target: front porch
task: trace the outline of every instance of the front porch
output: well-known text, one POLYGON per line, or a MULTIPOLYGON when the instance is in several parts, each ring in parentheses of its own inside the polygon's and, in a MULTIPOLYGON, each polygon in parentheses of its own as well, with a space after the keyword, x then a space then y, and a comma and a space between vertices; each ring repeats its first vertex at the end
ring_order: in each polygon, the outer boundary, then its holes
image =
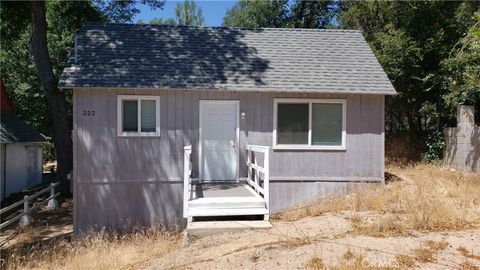
POLYGON ((184 173, 184 189, 183 216, 188 219, 188 227, 193 222, 197 221, 240 220, 263 220, 268 221, 269 217, 269 174, 268 170, 269 158, 269 147, 261 146, 253 146, 249 145, 247 148, 247 161, 248 177, 234 181, 225 181, 205 182, 191 177, 191 171, 192 165, 191 160, 191 146, 185 146, 184 157, 185 166, 184 173), (261 157, 262 163, 258 162, 261 157))

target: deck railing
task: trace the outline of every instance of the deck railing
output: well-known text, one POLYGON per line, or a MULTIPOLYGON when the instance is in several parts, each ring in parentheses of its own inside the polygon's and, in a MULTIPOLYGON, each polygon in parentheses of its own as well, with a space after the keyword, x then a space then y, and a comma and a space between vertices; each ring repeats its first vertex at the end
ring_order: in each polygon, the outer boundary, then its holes
POLYGON ((23 199, 8 206, 1 209, 0 211, 0 215, 4 214, 17 207, 23 204, 24 208, 22 213, 19 214, 0 224, 0 231, 20 218, 20 225, 25 226, 30 224, 32 220, 31 215, 32 211, 48 202, 47 209, 52 209, 57 208, 58 204, 56 200, 60 193, 55 193, 55 187, 59 186, 59 181, 55 183, 52 183, 47 187, 32 195, 25 195, 23 199), (46 192, 50 192, 50 196, 42 201, 31 206, 30 207, 30 203, 35 199, 46 192))
POLYGON ((188 218, 188 204, 191 194, 190 195, 191 189, 191 180, 192 164, 191 159, 192 147, 193 146, 189 145, 184 147, 184 184, 183 188, 184 192, 183 197, 184 198, 183 203, 183 216, 184 218, 188 218))
POLYGON ((265 201, 267 210, 269 210, 269 180, 270 176, 269 163, 270 148, 266 146, 248 145, 247 148, 247 181, 250 186, 258 193, 262 195, 265 201), (263 166, 259 164, 257 157, 259 152, 263 157, 263 166), (263 181, 261 181, 261 174, 263 174, 263 181))

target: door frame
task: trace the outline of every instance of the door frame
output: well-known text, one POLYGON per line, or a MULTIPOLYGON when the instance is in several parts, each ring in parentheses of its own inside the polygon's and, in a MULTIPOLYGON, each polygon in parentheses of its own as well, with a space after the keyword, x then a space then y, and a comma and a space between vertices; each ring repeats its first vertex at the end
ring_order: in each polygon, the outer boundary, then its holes
POLYGON ((201 182, 210 182, 209 180, 205 181, 204 178, 203 166, 204 164, 204 156, 202 150, 202 138, 203 140, 202 131, 202 109, 205 105, 214 104, 229 104, 237 106, 235 111, 236 131, 235 145, 236 151, 236 173, 235 180, 238 184, 239 180, 240 158, 240 121, 239 117, 240 111, 240 100, 199 100, 199 119, 198 117, 199 125, 199 139, 198 143, 199 163, 199 178, 201 182))

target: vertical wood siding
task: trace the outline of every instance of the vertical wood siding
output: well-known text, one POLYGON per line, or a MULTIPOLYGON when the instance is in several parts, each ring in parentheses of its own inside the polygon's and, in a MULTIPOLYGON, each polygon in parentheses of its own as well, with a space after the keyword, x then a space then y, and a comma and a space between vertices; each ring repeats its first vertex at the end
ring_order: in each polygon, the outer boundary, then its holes
MULTIPOLYGON (((339 98, 347 100, 347 124, 346 151, 289 151, 283 150, 271 151, 271 176, 274 182, 298 180, 320 181, 383 180, 383 123, 384 97, 375 95, 294 94, 242 92, 202 91, 134 90, 76 89, 74 93, 74 152, 75 163, 74 172, 77 207, 75 216, 78 222, 78 228, 84 228, 88 225, 115 224, 124 222, 128 217, 136 217, 138 222, 149 223, 155 218, 167 223, 177 223, 182 211, 183 147, 189 144, 193 146, 193 166, 194 176, 198 176, 199 100, 215 99, 220 100, 240 100, 240 112, 246 112, 245 120, 240 120, 240 177, 246 177, 245 148, 247 144, 254 144, 272 146, 273 114, 273 98, 339 98), (117 137, 117 95, 129 95, 155 95, 160 97, 160 123, 161 129, 159 137, 117 137), (95 116, 83 116, 83 110, 95 110, 95 116)), ((272 204, 277 204, 274 193, 282 194, 276 186, 272 191, 272 204)), ((290 183, 283 188, 290 189, 295 186, 290 183)), ((271 209, 284 208, 279 206, 271 209)))

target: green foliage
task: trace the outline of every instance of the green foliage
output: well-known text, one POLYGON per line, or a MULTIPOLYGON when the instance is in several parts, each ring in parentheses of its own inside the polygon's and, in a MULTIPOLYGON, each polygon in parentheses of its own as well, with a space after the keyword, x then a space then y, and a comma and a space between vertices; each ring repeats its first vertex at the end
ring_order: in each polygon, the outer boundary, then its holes
POLYGON ((239 0, 232 8, 228 9, 225 18, 224 16, 223 26, 234 27, 252 28, 269 27, 286 27, 288 20, 288 1, 284 0, 274 0, 270 1, 260 0, 239 0))
POLYGON ((196 6, 195 2, 192 0, 184 0, 183 4, 179 3, 178 2, 175 11, 177 24, 181 25, 190 26, 203 26, 204 22, 204 17, 203 17, 201 8, 196 6))
POLYGON ((450 91, 444 96, 445 102, 452 108, 465 104, 469 105, 480 104, 480 12, 477 12, 474 17, 475 19, 475 24, 470 27, 465 37, 462 38, 451 51, 450 57, 444 60, 443 66, 447 75, 447 86, 450 91))
POLYGON ((236 5, 228 10, 224 20, 223 25, 231 27, 257 28, 262 27, 284 27, 307 28, 330 28, 335 27, 333 20, 342 7, 338 1, 302 1, 298 0, 294 1, 280 0, 239 0, 236 5))
MULTIPOLYGON (((177 25, 177 22, 172 18, 165 19, 161 18, 154 18, 148 22, 148 24, 157 25, 177 25)), ((138 24, 143 24, 143 21, 139 21, 138 24)))
MULTIPOLYGON (((43 135, 50 138, 53 136, 52 123, 52 113, 47 99, 43 90, 35 67, 33 63, 30 44, 31 32, 31 24, 29 2, 14 2, 7 1, 0 4, 0 37, 1 41, 0 56, 1 76, 4 82, 16 113, 43 135)), ((140 12, 136 4, 142 3, 154 8, 163 7, 164 1, 154 0, 132 1, 69 1, 51 0, 46 3, 46 16, 48 27, 47 39, 48 39, 49 56, 52 62, 54 75, 58 79, 67 62, 68 56, 73 44, 73 37, 75 32, 84 22, 91 21, 103 22, 107 21, 124 22, 129 21, 140 12)), ((71 115, 72 106, 71 101, 71 91, 66 91, 67 112, 71 115)), ((50 159, 54 151, 47 147, 46 159, 50 159)))
POLYGON ((148 5, 152 9, 159 9, 163 8, 164 4, 164 0, 119 0, 115 1, 107 0, 92 0, 90 5, 95 6, 95 9, 106 17, 111 22, 131 22, 133 18, 141 12, 138 4, 148 5))
POLYGON ((47 138, 47 140, 44 144, 43 142, 42 146, 43 160, 44 162, 53 161, 55 160, 55 150, 54 145, 51 138, 47 138))
MULTIPOLYGON (((389 125, 390 135, 407 130, 419 135, 432 130, 439 130, 453 118, 456 107, 453 102, 444 102, 454 90, 449 78, 452 72, 446 72, 443 63, 449 56, 452 49, 473 23, 472 16, 473 12, 479 8, 477 4, 470 2, 443 2, 435 1, 413 2, 387 1, 383 2, 359 1, 348 4, 339 17, 340 26, 347 28, 362 29, 367 40, 385 71, 392 82, 399 95, 388 98, 386 107, 387 113, 387 119, 391 119, 389 125)), ((462 94, 465 90, 465 85, 461 85, 462 94)))
POLYGON ((446 145, 443 135, 441 132, 433 132, 432 134, 428 136, 426 143, 426 151, 424 155, 424 160, 428 162, 437 162, 442 160, 443 156, 443 152, 446 145))
MULTIPOLYGON (((150 20, 147 24, 156 25, 174 25, 197 26, 204 26, 204 19, 201 8, 196 6, 195 2, 192 0, 184 0, 183 4, 178 2, 175 10, 176 15, 175 18, 166 18, 168 19, 160 18, 155 18, 150 20)), ((144 24, 143 20, 139 20, 136 24, 144 24)))
MULTIPOLYGON (((20 10, 25 13, 18 12, 18 3, 12 2, 2 3, 1 21, 2 31, 1 35, 2 45, 0 51, 0 64, 2 68, 2 76, 15 111, 26 121, 42 134, 48 137, 52 136, 52 119, 48 101, 42 88, 34 65, 32 60, 30 42, 31 31, 30 20, 28 13, 28 6, 23 6, 24 2, 20 4, 20 10), (15 29, 15 31, 3 31, 3 29, 15 29)), ((66 63, 68 54, 72 46, 74 32, 86 21, 106 21, 105 17, 88 2, 76 1, 67 2, 67 1, 52 0, 47 3, 48 42, 50 56, 54 69, 54 74, 58 79, 66 63)), ((67 92, 67 101, 71 99, 71 93, 67 92)), ((67 104, 71 109, 71 103, 67 104)))

